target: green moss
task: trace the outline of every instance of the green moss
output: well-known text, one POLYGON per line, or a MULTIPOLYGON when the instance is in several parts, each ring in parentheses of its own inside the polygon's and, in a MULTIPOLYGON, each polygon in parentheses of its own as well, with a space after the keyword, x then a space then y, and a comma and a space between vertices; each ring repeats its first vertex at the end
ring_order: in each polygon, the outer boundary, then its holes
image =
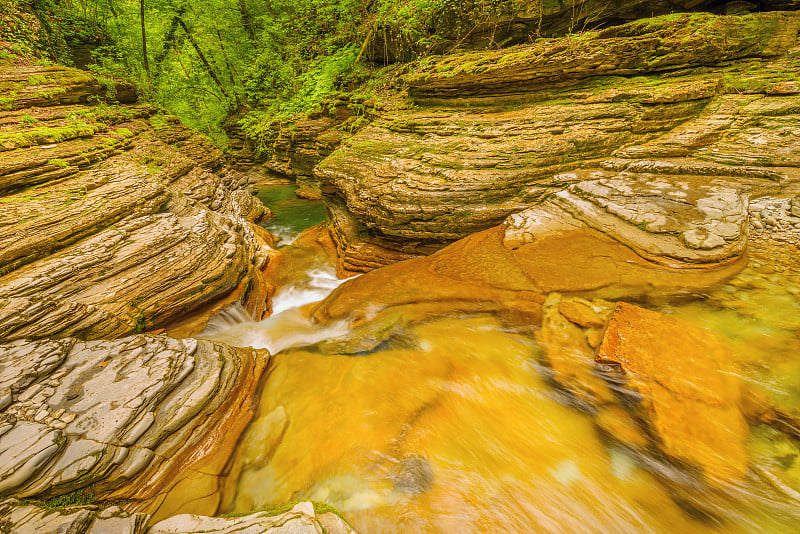
POLYGON ((32 86, 45 85, 49 84, 50 82, 46 76, 42 75, 29 76, 26 82, 28 86, 32 86))
POLYGON ((82 121, 77 121, 63 126, 44 126, 21 132, 13 132, 0 134, 0 145, 12 148, 16 147, 21 148, 43 144, 56 143, 80 137, 88 137, 93 135, 105 127, 99 124, 88 124, 82 121))
POLYGON ((5 95, 0 95, 0 110, 12 110, 16 99, 16 92, 12 92, 5 95))
POLYGON ((170 125, 164 115, 160 113, 150 116, 149 121, 151 125, 155 130, 160 131, 165 129, 169 127, 170 125))
POLYGON ((88 489, 80 489, 73 492, 43 500, 29 500, 23 501, 23 503, 33 505, 50 510, 61 510, 68 507, 77 506, 84 506, 94 504, 97 500, 94 492, 88 489))
POLYGON ((57 158, 53 159, 52 159, 47 162, 50 165, 54 165, 59 168, 65 168, 69 166, 69 164, 66 160, 57 158))
POLYGON ((38 121, 33 116, 28 113, 24 114, 20 117, 20 123, 29 126, 36 124, 38 121))

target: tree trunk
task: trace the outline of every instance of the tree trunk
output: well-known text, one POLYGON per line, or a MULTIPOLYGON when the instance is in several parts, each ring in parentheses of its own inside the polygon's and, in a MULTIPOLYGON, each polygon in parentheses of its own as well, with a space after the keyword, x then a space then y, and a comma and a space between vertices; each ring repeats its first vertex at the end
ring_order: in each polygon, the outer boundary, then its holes
POLYGON ((180 24, 179 19, 184 13, 186 9, 183 5, 177 10, 177 14, 173 18, 166 34, 163 40, 163 46, 161 52, 156 56, 154 66, 158 70, 160 65, 165 59, 170 49, 173 45, 173 41, 175 37, 175 34, 180 24))
POLYGON ((178 18, 178 21, 205 67, 209 75, 216 84, 226 99, 230 101, 230 97, 220 80, 198 45, 182 18, 178 18))
POLYGON ((241 14, 243 22, 249 36, 251 43, 255 42, 255 36, 251 17, 247 8, 246 4, 246 0, 238 0, 239 10, 241 14))
POLYGON ((140 16, 142 39, 142 45, 143 61, 145 69, 149 77, 150 72, 148 59, 146 39, 145 20, 145 0, 140 0, 140 16))

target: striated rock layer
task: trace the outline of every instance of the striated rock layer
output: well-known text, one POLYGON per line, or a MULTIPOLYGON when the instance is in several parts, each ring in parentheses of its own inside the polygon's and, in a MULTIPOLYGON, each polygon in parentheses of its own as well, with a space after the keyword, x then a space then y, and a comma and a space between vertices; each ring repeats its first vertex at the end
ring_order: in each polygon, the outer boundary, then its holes
POLYGON ((799 13, 770 12, 737 16, 719 16, 706 13, 670 15, 504 50, 472 52, 429 58, 411 66, 404 78, 417 109, 389 112, 352 137, 318 165, 315 171, 330 209, 332 236, 336 238, 342 274, 361 272, 440 249, 455 240, 502 223, 510 215, 530 209, 556 219, 568 216, 621 242, 651 262, 676 266, 717 266, 743 254, 747 237, 747 206, 751 196, 793 194, 800 179, 800 140, 799 13))
POLYGON ((141 509, 161 518, 180 511, 214 514, 218 505, 218 480, 237 441, 252 414, 252 396, 266 363, 266 354, 247 349, 232 348, 208 342, 138 335, 114 341, 79 341, 72 338, 42 341, 18 341, 0 346, 0 406, 2 422, 0 429, 0 494, 24 498, 47 498, 87 489, 106 499, 131 499, 128 509, 141 509))
POLYGON ((105 95, 113 95, 125 102, 135 101, 135 94, 126 86, 107 89, 85 72, 65 68, 13 65, 0 68, 0 203, 0 340, 74 336, 86 339, 111 338, 162 327, 239 288, 238 294, 257 318, 266 313, 268 289, 262 274, 271 251, 252 223, 266 214, 263 206, 248 190, 247 177, 228 168, 221 152, 207 140, 145 105, 99 103, 105 95))
POLYGON ((19 533, 53 532, 75 534, 187 534, 196 532, 226 534, 240 533, 309 534, 354 534, 353 529, 340 517, 332 512, 316 513, 312 502, 302 502, 282 513, 261 512, 234 518, 221 518, 184 514, 147 526, 148 516, 144 514, 131 514, 123 511, 115 505, 96 512, 96 506, 75 506, 59 509, 24 504, 14 499, 10 499, 0 504, 0 524, 10 532, 19 533))

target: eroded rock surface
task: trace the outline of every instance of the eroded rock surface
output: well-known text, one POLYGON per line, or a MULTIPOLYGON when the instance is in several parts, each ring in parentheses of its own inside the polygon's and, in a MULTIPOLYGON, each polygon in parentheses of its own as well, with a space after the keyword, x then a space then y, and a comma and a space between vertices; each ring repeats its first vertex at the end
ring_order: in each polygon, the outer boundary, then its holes
POLYGON ((497 312, 530 325, 541 325, 543 304, 547 295, 556 292, 586 297, 606 299, 660 297, 667 295, 678 295, 712 286, 731 277, 743 268, 745 262, 739 257, 709 266, 673 265, 666 262, 656 263, 643 258, 636 250, 592 228, 556 207, 545 205, 540 208, 511 216, 506 224, 466 237, 429 256, 416 258, 375 270, 344 283, 316 308, 313 315, 320 322, 347 319, 381 332, 391 330, 388 325, 380 326, 383 320, 394 322, 453 312, 497 312))
POLYGON ((74 534, 186 534, 199 532, 224 534, 228 533, 257 534, 268 532, 274 534, 355 534, 354 530, 339 516, 331 512, 317 514, 311 501, 299 503, 286 512, 278 514, 263 512, 232 518, 221 518, 184 514, 159 522, 151 526, 146 525, 150 517, 146 514, 128 513, 115 506, 99 510, 93 505, 74 505, 59 509, 49 508, 25 504, 13 498, 0 503, 0 525, 8 532, 16 534, 41 534, 45 533, 74 534))
POLYGON ((268 355, 206 342, 139 335, 114 341, 80 341, 72 339, 15 342, 0 346, 0 390, 3 396, 0 432, 0 493, 22 498, 48 498, 88 487, 107 498, 133 499, 133 506, 162 516, 175 507, 213 514, 216 507, 218 477, 240 433, 249 420, 251 398, 268 355), (191 486, 192 504, 183 499, 182 486, 191 486))
POLYGON ((669 15, 510 49, 453 54, 425 59, 411 67, 405 79, 416 109, 390 111, 349 139, 318 165, 316 171, 331 212, 332 235, 336 238, 343 273, 363 272, 417 255, 427 255, 453 241, 501 223, 510 215, 529 209, 557 209, 624 244, 654 263, 714 267, 741 256, 747 241, 748 198, 764 195, 787 198, 795 195, 800 175, 800 118, 797 113, 800 15, 794 12, 772 12, 738 16, 720 16, 704 13, 669 15))
MULTIPOLYGON (((145 105, 97 104, 107 89, 86 72, 66 68, 10 65, 0 69, 0 88, 4 101, 0 117, 0 268, 0 340, 74 336, 86 339, 113 338, 166 325, 185 314, 234 291, 238 285, 262 294, 251 301, 250 312, 259 317, 267 310, 263 271, 270 251, 251 223, 264 215, 265 209, 247 189, 247 177, 227 168, 222 153, 207 140, 145 105)), ((123 102, 135 102, 135 93, 121 85, 115 94, 123 102)))
POLYGON ((296 505, 290 510, 281 514, 271 516, 266 512, 256 513, 236 518, 222 518, 204 517, 192 515, 180 515, 154 524, 148 532, 150 534, 165 534, 169 533, 186 534, 197 532, 227 534, 239 533, 252 534, 267 532, 278 534, 321 534, 325 533, 334 534, 355 534, 354 530, 341 518, 330 512, 317 515, 311 502, 303 502, 296 505))

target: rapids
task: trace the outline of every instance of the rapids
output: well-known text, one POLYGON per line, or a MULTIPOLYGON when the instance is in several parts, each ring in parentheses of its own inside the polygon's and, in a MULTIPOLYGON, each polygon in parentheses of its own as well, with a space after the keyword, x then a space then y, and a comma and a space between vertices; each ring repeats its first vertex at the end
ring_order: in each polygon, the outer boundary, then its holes
MULTIPOLYGON (((287 244, 282 250, 293 269, 286 270, 273 302, 274 314, 262 322, 253 322, 238 308, 214 318, 202 336, 234 345, 268 348, 273 355, 260 390, 256 416, 238 446, 225 485, 222 512, 243 512, 302 499, 321 500, 339 509, 359 532, 692 532, 779 533, 800 531, 800 449, 798 443, 764 425, 754 427, 747 445, 751 465, 745 482, 721 489, 705 486, 687 470, 666 462, 657 454, 635 453, 612 443, 598 431, 591 411, 582 410, 550 382, 541 362, 541 350, 530 333, 505 327, 492 315, 456 315, 410 324, 372 350, 356 355, 333 354, 319 342, 347 338, 352 331, 346 320, 323 327, 309 319, 309 309, 341 284, 322 251, 287 244)), ((695 301, 652 303, 648 306, 721 333, 730 339, 744 381, 764 392, 777 406, 796 409, 800 401, 800 305, 790 290, 795 280, 763 272, 762 263, 756 261, 729 283, 695 301)), ((284 240, 291 241, 296 225, 284 240)))

